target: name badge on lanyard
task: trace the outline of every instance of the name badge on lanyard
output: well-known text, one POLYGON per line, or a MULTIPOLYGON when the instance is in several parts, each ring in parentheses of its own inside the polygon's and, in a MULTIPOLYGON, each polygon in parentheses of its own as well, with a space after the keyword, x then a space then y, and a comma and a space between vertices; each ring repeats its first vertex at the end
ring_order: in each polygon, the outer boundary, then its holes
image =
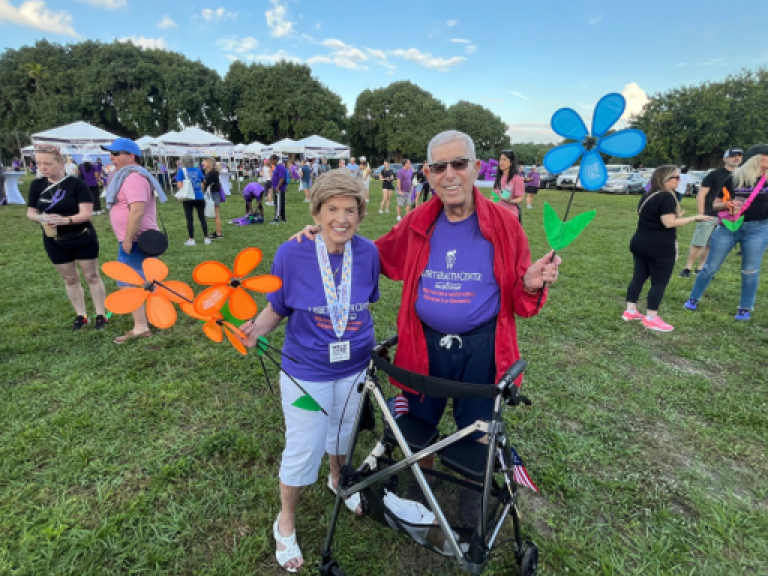
POLYGON ((329 344, 329 363, 335 363, 350 360, 351 356, 351 346, 349 341, 342 341, 349 315, 351 296, 352 258, 351 241, 345 243, 341 280, 337 290, 335 283, 334 276, 327 249, 322 236, 318 234, 315 241, 318 260, 331 322, 338 341, 329 344))

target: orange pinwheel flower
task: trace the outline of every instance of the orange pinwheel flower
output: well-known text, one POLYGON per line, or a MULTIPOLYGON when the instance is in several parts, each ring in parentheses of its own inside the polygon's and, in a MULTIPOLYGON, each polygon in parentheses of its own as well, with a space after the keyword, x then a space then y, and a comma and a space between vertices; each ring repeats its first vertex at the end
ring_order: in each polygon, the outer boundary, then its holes
POLYGON ((192 317, 205 322, 203 329, 204 333, 213 341, 219 343, 223 341, 224 333, 237 351, 244 355, 248 353, 240 338, 245 341, 248 337, 238 328, 229 322, 225 321, 219 311, 215 310, 211 310, 204 314, 199 314, 192 304, 184 303, 181 306, 183 311, 192 317))
POLYGON ((114 261, 105 263, 102 268, 106 275, 118 281, 133 285, 133 288, 121 289, 109 295, 106 300, 106 308, 116 314, 126 314, 135 311, 146 301, 147 305, 147 315, 149 322, 158 328, 163 329, 169 328, 175 323, 177 316, 175 309, 171 302, 180 304, 186 301, 192 301, 194 294, 191 288, 185 283, 176 281, 163 281, 169 273, 167 266, 157 258, 147 258, 143 263, 143 270, 146 281, 134 270, 124 263, 114 261))
POLYGON ((235 260, 233 272, 223 264, 213 261, 206 261, 197 266, 193 272, 193 280, 199 284, 212 286, 198 295, 194 304, 194 308, 198 315, 204 316, 214 311, 218 312, 227 301, 230 310, 233 316, 243 320, 251 318, 259 311, 256 303, 246 290, 264 293, 274 292, 282 286, 282 281, 274 275, 264 275, 243 279, 258 266, 262 259, 262 253, 260 249, 252 247, 245 249, 239 253, 235 260))

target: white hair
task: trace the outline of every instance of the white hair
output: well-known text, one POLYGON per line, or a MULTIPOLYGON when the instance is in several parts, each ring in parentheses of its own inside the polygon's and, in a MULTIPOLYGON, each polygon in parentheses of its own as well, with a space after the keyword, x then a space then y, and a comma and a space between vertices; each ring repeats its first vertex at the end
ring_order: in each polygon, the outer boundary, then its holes
POLYGON ((453 141, 460 140, 464 142, 468 157, 471 162, 475 162, 476 158, 474 142, 470 136, 462 132, 454 130, 449 130, 440 133, 431 140, 428 146, 427 157, 427 161, 430 165, 433 160, 432 152, 434 148, 444 145, 453 141))
POLYGON ((733 172, 731 176, 736 188, 756 186, 758 180, 763 174, 760 164, 762 155, 758 153, 744 163, 733 172))

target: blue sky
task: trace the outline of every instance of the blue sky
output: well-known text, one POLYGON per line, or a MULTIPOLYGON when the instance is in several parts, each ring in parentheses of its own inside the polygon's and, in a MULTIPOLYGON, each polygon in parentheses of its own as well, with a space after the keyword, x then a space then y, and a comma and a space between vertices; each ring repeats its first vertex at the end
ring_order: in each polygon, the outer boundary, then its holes
POLYGON ((272 62, 282 57, 308 63, 319 80, 340 95, 351 112, 361 90, 379 88, 398 80, 411 80, 448 105, 462 99, 485 105, 509 124, 512 141, 554 141, 548 119, 558 107, 571 106, 588 118, 600 95, 616 90, 628 97, 629 111, 638 110, 649 95, 675 87, 719 79, 742 69, 768 65, 768 48, 764 42, 768 5, 708 1, 585 2, 561 1, 468 3, 455 0, 436 2, 387 2, 280 0, 167 2, 158 0, 0 0, 0 48, 16 48, 43 38, 62 44, 87 39, 106 41, 125 38, 137 44, 177 51, 225 74, 231 61, 272 62))

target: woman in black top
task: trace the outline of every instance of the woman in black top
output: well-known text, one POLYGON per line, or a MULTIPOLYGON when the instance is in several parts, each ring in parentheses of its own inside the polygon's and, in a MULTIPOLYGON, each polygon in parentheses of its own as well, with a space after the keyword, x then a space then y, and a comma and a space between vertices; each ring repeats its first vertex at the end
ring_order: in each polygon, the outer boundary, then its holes
POLYGON ((390 169, 389 163, 386 160, 383 165, 383 168, 380 174, 380 178, 382 183, 382 201, 380 207, 379 213, 389 213, 389 210, 393 188, 393 181, 395 177, 394 171, 390 169))
POLYGON ((430 190, 431 191, 429 182, 424 172, 424 168, 428 166, 427 160, 425 160, 422 165, 417 174, 416 174, 418 183, 422 186, 419 195, 416 200, 416 204, 419 205, 425 202, 429 199, 430 190))
POLYGON ((696 310, 700 299, 714 276, 736 243, 740 243, 742 252, 740 304, 735 319, 741 321, 746 321, 750 319, 759 283, 759 275, 762 259, 768 245, 768 174, 768 144, 759 144, 749 148, 744 157, 744 162, 724 183, 712 208, 718 210, 728 210, 735 215, 741 214, 744 222, 733 232, 722 224, 715 229, 710 240, 710 251, 704 266, 697 277, 690 295, 684 307, 690 310, 696 310), (753 195, 752 201, 742 213, 742 206, 753 195), (752 195, 759 185, 759 191, 752 195))
POLYGON ((27 217, 42 226, 44 246, 49 258, 64 280, 67 294, 78 316, 72 326, 72 330, 78 330, 88 322, 84 293, 75 262, 79 264, 89 286, 96 312, 95 329, 106 328, 105 305, 105 288, 99 273, 99 244, 97 234, 90 221, 93 210, 93 197, 87 185, 81 179, 65 175, 64 160, 57 146, 41 146, 36 148, 36 161, 43 177, 32 181, 29 193, 27 217))
POLYGON ((681 218, 682 214, 676 195, 676 188, 680 178, 679 170, 674 166, 668 165, 657 168, 652 175, 650 190, 641 197, 638 210, 639 216, 637 229, 629 245, 634 259, 634 272, 633 277, 627 289, 627 308, 622 317, 625 321, 640 320, 646 328, 657 331, 668 332, 673 330, 673 326, 663 321, 658 315, 658 310, 677 258, 676 228, 694 221, 699 222, 710 218, 704 214, 686 218, 681 218), (651 286, 648 294, 647 311, 645 316, 638 312, 636 305, 644 284, 650 276, 651 286))
POLYGON ((223 237, 222 232, 222 228, 220 214, 221 192, 221 187, 219 173, 216 169, 216 161, 212 158, 207 158, 203 160, 203 171, 205 176, 203 188, 209 192, 213 201, 215 209, 215 231, 210 236, 211 239, 219 239, 223 237))

